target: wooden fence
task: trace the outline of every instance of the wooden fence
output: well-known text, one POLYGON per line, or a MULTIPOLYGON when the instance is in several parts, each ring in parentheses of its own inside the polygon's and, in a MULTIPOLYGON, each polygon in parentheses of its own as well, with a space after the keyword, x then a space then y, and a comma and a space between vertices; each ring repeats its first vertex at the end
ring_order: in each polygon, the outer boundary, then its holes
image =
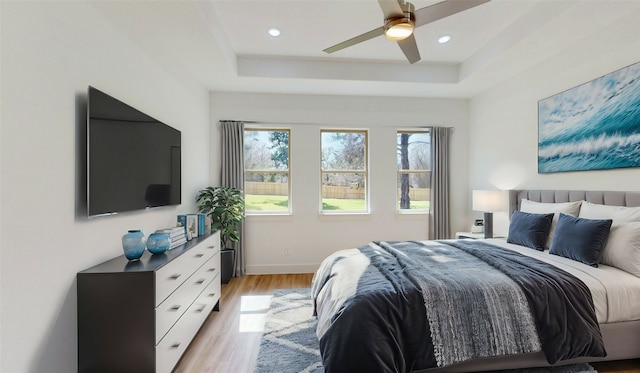
POLYGON ((258 195, 273 195, 288 196, 288 183, 268 182, 245 182, 244 189, 245 194, 258 195))
MULTIPOLYGON (((252 195, 275 195, 288 196, 288 183, 264 182, 245 182, 245 193, 252 195)), ((322 186, 322 194, 324 198, 341 199, 364 199, 365 195, 364 188, 355 188, 336 186, 322 186)), ((416 201, 428 201, 430 198, 430 188, 410 188, 409 193, 410 199, 416 201)), ((400 192, 398 188, 398 195, 400 192)))
POLYGON ((328 186, 322 185, 322 194, 323 198, 336 199, 354 199, 365 200, 365 190, 361 187, 355 188, 336 186, 328 186))

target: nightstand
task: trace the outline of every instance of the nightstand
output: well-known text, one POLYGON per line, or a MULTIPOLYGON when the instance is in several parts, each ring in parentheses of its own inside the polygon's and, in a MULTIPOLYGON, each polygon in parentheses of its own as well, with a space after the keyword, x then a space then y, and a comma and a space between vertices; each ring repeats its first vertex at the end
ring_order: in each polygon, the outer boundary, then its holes
POLYGON ((484 237, 484 232, 479 233, 465 232, 456 232, 455 237, 457 239, 462 239, 466 238, 475 239, 483 239, 484 237))
MULTIPOLYGON (((465 232, 456 232, 455 237, 457 239, 466 239, 464 238, 471 239, 484 239, 484 232, 479 233, 465 232)), ((502 236, 498 236, 494 235, 493 238, 501 238, 503 239, 507 237, 502 236)))

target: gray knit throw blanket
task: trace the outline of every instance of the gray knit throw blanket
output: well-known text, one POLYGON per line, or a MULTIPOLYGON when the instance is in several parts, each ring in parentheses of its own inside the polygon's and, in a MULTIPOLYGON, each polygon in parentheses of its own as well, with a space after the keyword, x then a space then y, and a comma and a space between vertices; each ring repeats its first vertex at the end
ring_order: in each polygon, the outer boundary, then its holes
POLYGON ((419 243, 409 242, 391 245, 380 241, 379 245, 389 252, 399 253, 394 247, 400 248, 408 254, 395 255, 404 266, 408 267, 405 272, 422 291, 437 365, 441 367, 477 358, 542 351, 534 320, 531 314, 526 297, 520 287, 511 279, 500 271, 474 256, 450 246, 433 241, 419 243), (434 265, 425 270, 424 265, 425 261, 433 261, 434 265))

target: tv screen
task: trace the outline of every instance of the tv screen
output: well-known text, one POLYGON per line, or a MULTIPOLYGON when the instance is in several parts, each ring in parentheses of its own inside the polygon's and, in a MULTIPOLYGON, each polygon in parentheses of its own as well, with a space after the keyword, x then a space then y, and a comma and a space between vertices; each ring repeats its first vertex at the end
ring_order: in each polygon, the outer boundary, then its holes
POLYGON ((87 128, 87 216, 102 215, 169 205, 181 204, 181 132, 90 86, 88 91, 87 128))

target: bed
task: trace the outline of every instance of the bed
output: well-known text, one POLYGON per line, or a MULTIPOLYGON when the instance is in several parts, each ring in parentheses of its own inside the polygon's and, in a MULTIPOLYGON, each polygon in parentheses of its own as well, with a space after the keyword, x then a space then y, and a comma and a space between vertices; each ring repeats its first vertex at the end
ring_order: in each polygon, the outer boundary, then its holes
POLYGON ((317 333, 325 371, 465 372, 569 364, 573 363, 640 358, 640 192, 543 190, 513 190, 509 192, 511 221, 509 239, 451 240, 412 242, 373 242, 360 248, 338 251, 324 260, 313 279, 312 294, 318 321, 317 333))

